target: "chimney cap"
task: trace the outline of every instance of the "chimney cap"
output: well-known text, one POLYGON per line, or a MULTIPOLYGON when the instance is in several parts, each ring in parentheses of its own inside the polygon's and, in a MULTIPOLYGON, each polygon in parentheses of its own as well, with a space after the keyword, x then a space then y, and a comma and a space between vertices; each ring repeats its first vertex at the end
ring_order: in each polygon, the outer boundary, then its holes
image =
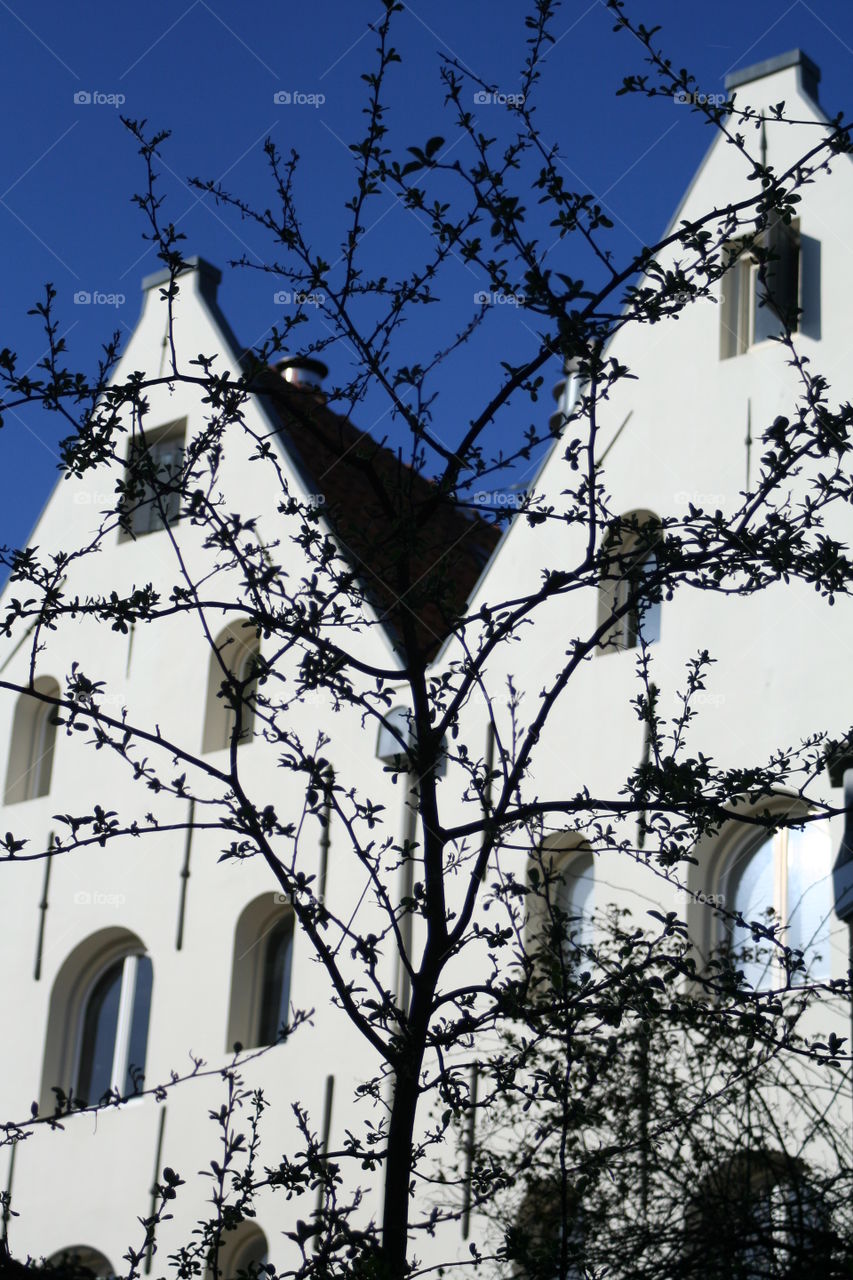
POLYGON ((319 387, 328 374, 328 366, 317 358, 307 357, 287 357, 276 362, 274 366, 275 370, 289 383, 296 386, 309 386, 315 388, 319 387))
POLYGON ((802 88, 816 102, 818 98, 818 84, 821 78, 820 68, 803 50, 796 48, 785 53, 753 64, 745 68, 732 72, 725 77, 725 89, 729 91, 791 67, 802 67, 801 79, 802 88))

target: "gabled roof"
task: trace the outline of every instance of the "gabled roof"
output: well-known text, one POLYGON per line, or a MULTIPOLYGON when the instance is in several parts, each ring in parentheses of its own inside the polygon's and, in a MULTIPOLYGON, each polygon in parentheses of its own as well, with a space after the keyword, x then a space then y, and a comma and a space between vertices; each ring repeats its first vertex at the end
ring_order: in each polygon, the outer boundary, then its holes
MULTIPOLYGON (((327 406, 322 392, 286 381, 276 370, 264 369, 258 374, 254 354, 238 342, 217 301, 216 291, 222 275, 217 268, 200 257, 191 257, 185 265, 196 273, 197 289, 233 358, 251 376, 288 456, 299 471, 307 492, 313 495, 379 615, 393 645, 398 644, 405 622, 412 620, 424 660, 432 660, 448 636, 455 618, 463 611, 502 535, 498 526, 464 512, 431 481, 403 461, 400 456, 327 406)), ((142 280, 145 291, 168 284, 169 272, 165 269, 142 280)))
POLYGON ((419 644, 426 659, 433 658, 450 631, 454 618, 463 610, 500 538, 500 529, 478 517, 469 517, 454 502, 440 494, 436 485, 403 461, 399 455, 330 409, 317 391, 292 385, 272 371, 261 376, 266 401, 278 420, 286 450, 300 465, 312 493, 322 497, 322 509, 395 644, 408 618, 414 620, 419 644))

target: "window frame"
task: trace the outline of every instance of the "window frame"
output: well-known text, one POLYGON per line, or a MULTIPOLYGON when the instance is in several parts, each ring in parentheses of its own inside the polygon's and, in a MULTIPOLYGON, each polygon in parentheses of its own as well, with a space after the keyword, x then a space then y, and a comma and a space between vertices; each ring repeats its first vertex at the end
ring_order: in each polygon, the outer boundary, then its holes
MULTIPOLYGON (((274 932, 279 924, 289 917, 288 995, 288 1025, 294 983, 297 935, 295 913, 282 894, 266 892, 243 905, 234 924, 230 990, 228 1003, 225 1050, 232 1054, 235 1042, 247 1049, 266 1047, 261 1041, 262 1013, 267 960, 274 932)), ((284 1042, 279 1035, 269 1048, 284 1042)))
MULTIPOLYGON (((626 608, 624 613, 618 620, 615 628, 617 646, 621 651, 639 648, 643 642, 647 646, 660 640, 662 613, 662 599, 648 599, 645 603, 636 597, 634 602, 626 608), (647 636, 643 634, 653 616, 655 620, 654 634, 647 636)), ((657 571, 657 555, 654 549, 649 549, 640 563, 631 566, 617 582, 615 592, 615 606, 617 610, 626 606, 631 596, 639 592, 647 573, 657 571), (653 562, 651 570, 646 569, 653 562)))
MULTIPOLYGON (((7 806, 41 798, 50 794, 55 754, 58 708, 23 691, 15 702, 7 763, 3 802, 7 806)), ((61 692, 58 682, 52 677, 38 677, 34 686, 36 693, 58 698, 61 692)))
MULTIPOLYGON (((150 1028, 150 1017, 153 1004, 153 966, 147 953, 142 950, 122 951, 102 961, 90 976, 83 990, 77 1011, 71 1075, 72 1093, 76 1097, 79 1091, 87 1017, 91 1000, 98 984, 104 976, 120 963, 122 971, 110 1076, 109 1089, 125 1097, 125 1085, 130 1065, 129 1057, 136 1000, 140 959, 147 959, 151 968, 151 991, 146 1028, 146 1061, 150 1028)), ((86 1106, 95 1105, 103 1093, 96 1098, 85 1098, 86 1106)))
POLYGON ((528 856, 528 882, 531 886, 524 928, 526 950, 535 958, 541 976, 554 971, 554 967, 564 963, 571 967, 588 958, 591 965, 594 959, 589 954, 597 939, 596 918, 598 882, 596 855, 587 840, 570 830, 548 838, 545 843, 528 856), (561 912, 569 916, 561 900, 565 886, 573 880, 578 881, 583 877, 574 873, 578 867, 585 867, 591 875, 593 898, 592 907, 579 932, 577 924, 570 926, 578 936, 571 938, 567 932, 562 941, 561 954, 557 952, 552 931, 556 924, 556 913, 561 912))
MULTIPOLYGON (((783 328, 790 319, 792 335, 800 331, 804 292, 802 240, 799 219, 783 220, 777 217, 763 233, 727 242, 722 249, 729 262, 721 281, 719 357, 721 361, 748 353, 753 347, 770 340, 773 335, 769 332, 760 333, 762 313, 773 312, 783 328), (783 315, 781 306, 774 301, 774 289, 787 295, 793 293, 793 315, 783 315), (776 283, 775 276, 793 260, 794 281, 776 283), (765 251, 775 256, 766 258, 765 251), (792 257, 786 260, 786 252, 792 257)), ((768 329, 775 327, 768 317, 765 324, 768 329)))
POLYGON ((257 697, 261 660, 260 640, 253 627, 237 622, 225 627, 217 636, 210 651, 202 733, 202 755, 208 755, 217 751, 230 750, 232 737, 236 723, 236 710, 220 692, 226 682, 223 667, 227 669, 229 678, 238 686, 243 686, 241 696, 243 724, 236 744, 239 750, 253 741, 257 706, 257 697), (237 656, 233 667, 229 659, 237 656))
POLYGON ((566 853, 558 862, 555 868, 557 877, 555 881, 556 895, 555 905, 566 917, 570 929, 563 940, 563 952, 573 957, 584 956, 595 943, 595 921, 597 880, 595 874, 595 858, 591 849, 580 847, 566 853), (582 883, 589 883, 593 907, 588 911, 583 908, 578 909, 572 900, 574 887, 582 883))
POLYGON ((290 996, 293 968, 294 916, 292 911, 284 911, 271 925, 266 934, 256 982, 256 1007, 254 1011, 254 1039, 257 1043, 251 1047, 274 1046, 282 1041, 281 1027, 287 1028, 290 1024, 290 996), (285 1017, 283 1021, 277 1021, 273 1039, 268 1038, 269 1027, 266 1000, 269 973, 272 966, 271 952, 278 940, 276 936, 282 929, 286 934, 286 949, 282 977, 276 1000, 277 1016, 281 1011, 283 1002, 285 1017))
MULTIPOLYGON (((181 493, 167 494, 164 501, 166 521, 163 520, 157 503, 149 492, 147 483, 143 482, 143 495, 130 503, 123 495, 120 505, 120 512, 124 522, 119 525, 119 542, 133 541, 173 527, 179 523, 181 518, 181 493), (170 510, 174 502, 176 510, 170 510)), ((130 439, 124 463, 123 478, 126 486, 130 479, 130 470, 135 458, 150 454, 166 446, 180 445, 180 461, 172 473, 176 475, 182 470, 186 456, 186 440, 187 418, 183 417, 146 432, 143 440, 138 435, 130 439)))
MULTIPOLYGON (((770 848, 773 901, 763 909, 773 911, 772 923, 779 922, 778 938, 782 946, 790 946, 791 921, 789 913, 790 862, 789 858, 791 838, 803 837, 807 828, 787 826, 772 832, 766 832, 729 850, 725 857, 719 879, 727 912, 736 912, 736 897, 739 884, 749 863, 769 844, 770 848)), ((734 952, 750 946, 757 950, 763 946, 771 952, 763 962, 756 959, 744 961, 742 967, 749 982, 748 970, 762 962, 763 970, 758 986, 751 984, 753 990, 759 990, 778 981, 787 979, 787 971, 777 946, 764 939, 743 938, 736 942, 734 934, 747 932, 726 914, 721 917, 721 942, 734 952)), ((815 950, 820 956, 820 967, 816 972, 808 969, 791 974, 791 984, 795 986, 812 981, 825 981, 831 978, 832 876, 831 836, 824 820, 808 823, 822 832, 827 843, 828 863, 826 880, 829 886, 827 900, 829 909, 822 923, 819 937, 803 949, 803 960, 809 964, 808 950, 815 950)), ((813 879, 810 886, 815 887, 821 883, 820 879, 813 879)))
POLYGON ((625 513, 613 521, 605 536, 600 554, 602 558, 597 587, 597 630, 612 619, 610 627, 600 638, 595 651, 600 654, 629 651, 660 642, 663 628, 663 590, 657 585, 654 599, 649 590, 641 590, 648 574, 658 571, 658 552, 661 530, 659 517, 647 510, 638 509, 625 513), (653 633, 644 638, 643 632, 654 617, 653 633), (631 605, 627 604, 632 596, 637 597, 631 605), (614 619, 614 614, 621 612, 621 616, 614 619), (654 568, 647 568, 653 560, 654 568))

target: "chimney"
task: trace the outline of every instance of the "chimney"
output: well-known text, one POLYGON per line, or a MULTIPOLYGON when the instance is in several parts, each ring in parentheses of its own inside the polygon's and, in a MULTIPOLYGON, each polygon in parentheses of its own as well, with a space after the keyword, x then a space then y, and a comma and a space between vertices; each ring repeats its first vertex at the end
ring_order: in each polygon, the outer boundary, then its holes
POLYGON ((322 361, 309 357, 288 357, 277 362, 274 367, 281 377, 293 387, 302 390, 322 393, 322 384, 328 373, 328 368, 322 361))
POLYGON ((818 85, 822 75, 817 64, 800 49, 794 49, 784 54, 753 64, 748 67, 728 74, 725 79, 725 88, 729 93, 743 86, 790 68, 796 68, 799 87, 818 104, 818 85))
MULTIPOLYGON (((207 260, 196 254, 185 259, 183 269, 177 276, 177 280, 182 283, 182 276, 191 274, 193 283, 211 307, 216 305, 217 288, 222 279, 222 272, 207 260)), ((164 287, 169 284, 170 274, 169 268, 162 268, 157 271, 144 277, 142 281, 142 291, 146 292, 164 287)))

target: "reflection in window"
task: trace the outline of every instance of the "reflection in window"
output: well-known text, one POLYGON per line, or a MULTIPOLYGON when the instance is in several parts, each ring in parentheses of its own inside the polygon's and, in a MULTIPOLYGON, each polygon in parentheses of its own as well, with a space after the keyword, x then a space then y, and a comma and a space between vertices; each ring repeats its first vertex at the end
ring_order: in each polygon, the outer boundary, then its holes
MULTIPOLYGON (((826 978, 830 974, 829 931, 832 906, 831 883, 831 846, 826 823, 808 823, 804 830, 783 830, 767 838, 757 847, 737 857, 728 872, 729 899, 725 905, 749 922, 769 923, 768 911, 786 926, 779 936, 785 945, 802 953, 810 979, 826 978)), ((747 982, 755 989, 780 979, 775 948, 765 940, 754 940, 750 929, 734 925, 730 929, 731 943, 747 982)))
POLYGON ((84 1006, 79 1042, 75 1095, 86 1104, 91 1105, 113 1090, 125 1095, 138 1091, 145 1065, 152 984, 151 960, 145 955, 127 955, 115 961, 97 977, 84 1006))

